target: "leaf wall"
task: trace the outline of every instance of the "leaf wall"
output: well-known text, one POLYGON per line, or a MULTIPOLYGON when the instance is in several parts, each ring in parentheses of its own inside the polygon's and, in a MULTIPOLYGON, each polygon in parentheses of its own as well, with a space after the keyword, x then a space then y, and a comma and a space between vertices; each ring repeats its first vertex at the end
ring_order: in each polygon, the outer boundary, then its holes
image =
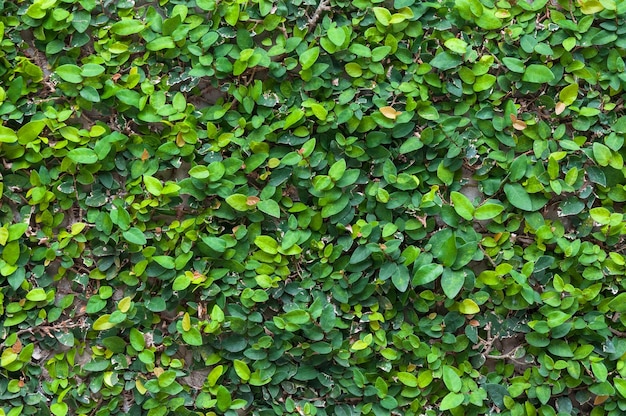
POLYGON ((158 1, 30 0, 0 2, 0 415, 8 415, 429 415, 621 415, 626 405, 624 258, 624 179, 626 2, 613 0, 548 1, 462 0, 433 2, 352 0, 162 0, 158 1))

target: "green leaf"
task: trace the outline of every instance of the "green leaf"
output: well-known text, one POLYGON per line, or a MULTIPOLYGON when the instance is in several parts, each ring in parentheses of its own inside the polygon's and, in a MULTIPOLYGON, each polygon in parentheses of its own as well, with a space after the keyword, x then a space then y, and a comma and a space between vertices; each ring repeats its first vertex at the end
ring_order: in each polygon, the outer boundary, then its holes
POLYGON ((88 29, 91 22, 91 16, 89 12, 85 10, 77 10, 73 12, 73 18, 71 22, 73 27, 75 28, 78 33, 84 33, 88 29))
POLYGON ((458 54, 463 54, 466 52, 468 45, 464 40, 457 38, 450 38, 444 42, 444 45, 453 52, 457 53, 458 54))
POLYGON ((144 245, 147 243, 147 239, 142 231, 135 227, 132 227, 128 230, 123 232, 122 235, 128 242, 139 245, 144 245))
POLYGON ((355 341, 351 346, 350 349, 353 351, 361 351, 367 348, 371 345, 372 341, 373 338, 371 334, 367 334, 362 341, 361 339, 355 341))
POLYGON ((94 87, 90 86, 84 86, 80 91, 80 96, 86 100, 90 102, 96 103, 101 101, 100 96, 98 92, 94 87))
POLYGON ((146 49, 150 51, 159 51, 165 49, 174 49, 176 46, 171 36, 163 36, 155 39, 151 41, 146 44, 146 49))
POLYGON ((399 151, 400 154, 405 154, 421 149, 424 145, 420 138, 413 136, 411 137, 410 137, 400 146, 399 151))
POLYGON ((92 63, 89 63, 82 66, 81 71, 81 75, 84 77, 94 77, 99 75, 105 72, 105 68, 101 65, 92 63))
POLYGON ((189 174, 192 178, 199 179, 204 179, 209 178, 209 170, 207 166, 203 165, 198 165, 193 167, 189 170, 189 174))
POLYGON ((346 170, 347 165, 345 159, 340 159, 337 161, 329 168, 328 175, 335 182, 340 180, 346 170))
POLYGON ((47 296, 46 291, 42 288, 34 288, 36 289, 31 289, 26 295, 26 299, 32 301, 37 302, 46 300, 47 296))
POLYGON ((56 402, 52 404, 51 403, 50 410, 55 416, 65 416, 68 414, 69 408, 67 404, 63 402, 56 402))
POLYGON ((530 64, 526 69, 523 75, 522 80, 526 82, 537 83, 548 83, 555 79, 555 75, 547 66, 536 64, 530 64))
MULTIPOLYGON (((31 121, 25 124, 18 130, 17 135, 20 144, 27 144, 37 139, 45 127, 45 122, 42 120, 37 120, 35 121, 31 121)), ((2 126, 0 126, 0 142, 11 143, 15 141, 13 137, 15 133, 12 130, 2 126), (5 141, 8 139, 10 141, 5 141)))
POLYGON ((204 236, 203 238, 202 236, 202 241, 213 250, 219 253, 223 253, 225 251, 226 247, 226 243, 224 239, 218 237, 210 236, 204 236))
POLYGON ((126 36, 142 32, 145 29, 145 25, 141 22, 137 20, 131 19, 123 19, 113 24, 110 29, 110 32, 122 36, 126 36))
POLYGON ((501 59, 503 60, 502 61, 507 68, 508 69, 513 72, 520 73, 524 73, 525 69, 524 61, 520 59, 512 57, 505 57, 501 59))
POLYGON ((541 348, 547 347, 549 345, 550 341, 550 340, 546 335, 535 332, 531 332, 531 333, 526 334, 526 339, 529 344, 530 345, 534 347, 541 348))
POLYGON ((310 107, 313 113, 318 119, 323 121, 326 120, 327 116, 328 116, 328 112, 325 108, 325 107, 320 104, 316 103, 312 103, 310 107))
POLYGON ((593 207, 589 212, 592 219, 596 222, 602 225, 604 225, 609 224, 611 216, 611 212, 607 209, 603 207, 593 207))
POLYGON ((82 82, 83 80, 82 72, 81 68, 76 65, 72 64, 66 64, 60 66, 56 68, 55 73, 63 80, 71 83, 78 84, 82 82))
POLYGON ((345 70, 348 75, 354 78, 358 78, 362 76, 363 72, 362 68, 361 67, 358 63, 354 62, 350 62, 345 65, 345 70))
POLYGON ((496 17, 496 13, 495 9, 490 9, 484 8, 482 13, 475 21, 478 26, 484 29, 489 30, 493 30, 498 29, 502 27, 502 21, 496 17))
POLYGON ((160 196, 163 189, 163 185, 159 179, 153 177, 148 175, 144 175, 143 177, 143 181, 147 191, 151 194, 155 196, 160 196))
POLYGON ((129 338, 131 346, 138 352, 142 351, 145 347, 145 340, 144 336, 139 330, 135 328, 131 328, 130 331, 129 338))
POLYGON ((294 108, 286 118, 284 124, 283 129, 287 129, 292 126, 296 124, 298 122, 303 118, 305 114, 303 110, 299 108, 294 108))
POLYGON ((611 150, 607 146, 603 144, 598 142, 594 142, 592 146, 593 154, 595 161, 601 166, 608 166, 611 160, 612 154, 611 150))
POLYGON ((576 100, 578 96, 579 86, 577 83, 573 83, 563 88, 559 93, 559 99, 565 106, 569 106, 576 100))
POLYGON ((305 324, 311 321, 310 315, 307 311, 295 309, 286 313, 281 316, 284 320, 290 323, 301 325, 305 324))
POLYGON ((192 346, 199 346, 203 345, 202 335, 201 334, 199 330, 195 327, 191 327, 189 330, 182 333, 182 337, 185 343, 186 343, 192 346))
POLYGON ((383 60, 389 54, 391 50, 391 46, 381 46, 374 48, 372 51, 372 58, 371 58, 373 62, 378 62, 383 60))
POLYGON ((338 47, 340 47, 345 42, 346 38, 346 33, 343 29, 343 28, 335 26, 331 26, 328 30, 328 34, 327 32, 328 37, 332 43, 338 47))
POLYGON ((221 385, 217 389, 217 395, 216 393, 217 402, 217 406, 220 411, 224 412, 230 408, 232 401, 231 395, 227 388, 221 385))
POLYGON ((177 276, 172 285, 172 289, 176 291, 180 291, 184 290, 188 287, 189 287, 191 283, 191 278, 186 274, 181 275, 177 276))
POLYGON ((388 26, 391 22, 392 16, 391 12, 385 8, 381 7, 373 7, 372 9, 374 13, 375 17, 378 22, 384 26, 388 26))
POLYGON ((473 205, 469 199, 463 194, 459 192, 453 191, 451 194, 451 200, 453 204, 455 211, 463 218, 467 220, 472 220, 474 215, 475 209, 473 205))
MULTIPOLYGON (((604 363, 600 362, 592 362, 591 364, 591 368, 593 373, 597 379, 601 382, 605 382, 607 380, 608 372, 608 371, 604 363)), ((622 381, 626 381, 626 380, 622 380, 622 381)))
POLYGON ((30 225, 23 222, 18 223, 9 225, 7 241, 12 241, 16 240, 22 236, 28 230, 29 226, 30 225))
POLYGON ((166 269, 174 269, 175 267, 174 257, 163 255, 158 255, 160 256, 153 256, 152 259, 158 264, 162 267, 166 269))
POLYGON ((349 48, 349 51, 360 57, 369 58, 371 57, 371 49, 368 47, 364 45, 356 43, 352 43, 349 48))
POLYGON ((317 60, 319 56, 320 52, 320 48, 316 46, 309 49, 302 53, 299 57, 299 61, 303 70, 310 68, 317 60))
POLYGON ((558 339, 553 339, 547 349, 551 353, 557 356, 565 358, 570 358, 575 356, 570 346, 566 341, 558 339))
POLYGON ((622 397, 626 398, 626 379, 615 377, 613 380, 614 386, 615 388, 622 397))
POLYGON ((231 4, 226 5, 226 12, 224 16, 224 20, 231 26, 235 26, 239 20, 240 12, 240 8, 239 3, 235 3, 231 4))
POLYGON ((280 218, 281 214, 279 204, 275 201, 270 199, 266 200, 259 201, 256 205, 259 210, 267 214, 276 218, 280 218))
POLYGON ((460 392, 462 385, 461 379, 455 370, 451 366, 445 365, 443 367, 443 380, 445 385, 449 391, 457 393, 460 392))
POLYGON ((244 382, 249 380, 250 378, 251 372, 247 364, 243 361, 235 359, 233 362, 235 371, 239 378, 243 380, 244 382))
POLYGON ((18 135, 11 129, 7 127, 1 126, 0 127, 0 143, 13 143, 18 141, 18 135))
POLYGON ((207 377, 207 381, 210 387, 214 387, 219 379, 224 373, 224 366, 222 365, 218 365, 212 369, 207 377))
POLYGON ((337 214, 341 212, 350 202, 350 198, 348 194, 343 194, 339 199, 333 202, 328 203, 327 205, 323 207, 321 213, 323 218, 327 218, 337 214))
POLYGON ((401 383, 409 387, 417 387, 418 384, 418 380, 416 376, 411 373, 407 372, 398 372, 396 376, 401 383))
POLYGON ((2 258, 7 264, 11 265, 15 265, 19 259, 20 255, 20 245, 18 241, 10 241, 4 248, 2 252, 2 258))
POLYGON ((493 74, 484 74, 475 78, 473 85, 473 89, 475 92, 479 92, 487 90, 491 88, 495 84, 496 78, 493 74))
POLYGON ((410 280, 409 272, 407 268, 403 265, 399 265, 396 272, 392 274, 391 279, 396 289, 400 292, 405 292, 408 288, 410 280))
POLYGON ((456 297, 461 290, 464 284, 465 280, 465 272, 461 271, 453 271, 449 269, 445 269, 442 276, 441 281, 441 286, 444 293, 448 298, 452 299, 456 297))
POLYGON ((445 51, 436 55, 430 63, 434 67, 438 69, 443 71, 451 69, 456 67, 461 64, 462 60, 460 56, 449 53, 445 51))
POLYGON ((542 196, 530 194, 519 184, 515 183, 516 184, 504 184, 504 191, 510 204, 517 208, 527 211, 536 211, 542 208, 547 203, 548 199, 542 196))
POLYGON ((89 164, 93 164, 98 162, 98 157, 95 151, 89 148, 76 148, 68 152, 67 157, 71 159, 74 163, 89 164))
POLYGON ((278 243, 272 237, 264 235, 260 235, 255 238, 254 244, 264 252, 269 254, 274 255, 278 253, 278 243))
POLYGON ((439 277, 443 273, 444 269, 442 265, 434 263, 430 263, 422 266, 416 271, 412 282, 414 286, 423 285, 427 284, 433 281, 439 277))
POLYGON ((474 214, 475 219, 480 220, 487 220, 492 219, 499 215, 505 208, 501 205, 493 203, 485 203, 475 209, 474 214))
POLYGON ((173 370, 167 370, 163 372, 157 377, 157 381, 160 388, 165 388, 171 385, 176 379, 176 372, 173 370))
POLYGON ((141 98, 140 94, 136 91, 132 90, 123 89, 116 92, 115 96, 123 103, 134 107, 139 108, 139 103, 141 98))
POLYGON ((151 296, 145 303, 145 308, 153 312, 162 312, 166 310, 167 306, 163 297, 159 296, 151 296))
POLYGON ((450 392, 443 398, 439 407, 439 410, 443 411, 452 409, 457 407, 461 405, 464 401, 464 395, 460 393, 450 392))
POLYGON ((250 207, 247 202, 248 202, 248 196, 241 194, 234 194, 229 196, 225 199, 226 203, 234 209, 238 211, 246 211, 250 209, 250 207))

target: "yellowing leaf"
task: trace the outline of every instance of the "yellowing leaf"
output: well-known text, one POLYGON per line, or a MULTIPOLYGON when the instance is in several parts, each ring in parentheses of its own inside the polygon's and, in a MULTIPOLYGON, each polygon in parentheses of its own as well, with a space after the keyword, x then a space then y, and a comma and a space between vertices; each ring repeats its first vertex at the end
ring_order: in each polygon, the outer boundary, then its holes
POLYGON ((142 380, 136 379, 135 384, 136 382, 136 388, 138 392, 142 395, 144 395, 147 391, 147 390, 141 381, 142 380))
POLYGON ((355 341, 351 348, 352 351, 358 351, 362 350, 366 348, 372 343, 373 339, 373 338, 372 334, 368 334, 362 339, 364 340, 359 340, 355 341))
POLYGON ((118 308, 120 312, 125 313, 130 309, 132 303, 131 298, 128 296, 120 300, 118 304, 118 308))
POLYGON ((106 314, 101 316, 93 323, 93 329, 97 331, 102 331, 113 328, 117 324, 109 322, 109 319, 111 315, 110 314, 106 314))
POLYGON ((395 110, 393 107, 389 106, 385 106, 380 108, 380 112, 387 118, 394 120, 399 116, 402 112, 395 110))
POLYGON ((364 349, 368 347, 368 344, 361 340, 357 340, 351 347, 351 350, 354 351, 359 351, 364 349))
POLYGON ((577 98, 579 90, 579 87, 577 83, 572 83, 562 89, 559 93, 559 101, 562 102, 566 106, 571 105, 577 98))
POLYGON ((236 374, 241 378, 244 382, 249 380, 251 375, 251 372, 248 366, 244 361, 238 360, 234 360, 234 362, 233 362, 236 374))
POLYGON ((601 2, 596 0, 579 0, 578 3, 583 14, 587 14, 587 15, 600 13, 605 9, 601 2))
POLYGON ((480 309, 476 302, 471 299, 464 299, 459 305, 459 311, 464 314, 467 315, 471 315, 480 312, 480 309))
POLYGON ((566 105, 563 102, 559 101, 555 106, 555 114, 558 115, 562 114, 565 109, 566 109, 566 105))
POLYGON ((182 323, 182 327, 183 331, 189 331, 191 328, 191 322, 189 313, 185 313, 183 316, 182 323))

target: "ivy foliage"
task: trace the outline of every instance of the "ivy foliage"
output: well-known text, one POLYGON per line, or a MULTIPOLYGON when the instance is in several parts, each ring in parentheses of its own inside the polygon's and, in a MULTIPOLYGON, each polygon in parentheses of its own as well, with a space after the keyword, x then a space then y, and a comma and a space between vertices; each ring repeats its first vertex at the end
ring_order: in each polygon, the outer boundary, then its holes
POLYGON ((0 0, 0 415, 398 415, 622 415, 626 410, 626 325, 624 200, 626 2, 619 0, 445 0, 436 2, 353 0, 137 0, 0 0))

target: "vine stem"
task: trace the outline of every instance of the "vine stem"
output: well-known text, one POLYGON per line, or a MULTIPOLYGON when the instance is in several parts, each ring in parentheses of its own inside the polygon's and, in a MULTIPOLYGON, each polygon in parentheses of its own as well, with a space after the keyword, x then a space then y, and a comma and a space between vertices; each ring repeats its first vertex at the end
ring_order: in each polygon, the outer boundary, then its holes
POLYGON ((330 0, 322 0, 319 4, 314 14, 310 18, 307 24, 307 32, 311 33, 314 29, 323 11, 327 11, 331 10, 330 4, 330 0))

